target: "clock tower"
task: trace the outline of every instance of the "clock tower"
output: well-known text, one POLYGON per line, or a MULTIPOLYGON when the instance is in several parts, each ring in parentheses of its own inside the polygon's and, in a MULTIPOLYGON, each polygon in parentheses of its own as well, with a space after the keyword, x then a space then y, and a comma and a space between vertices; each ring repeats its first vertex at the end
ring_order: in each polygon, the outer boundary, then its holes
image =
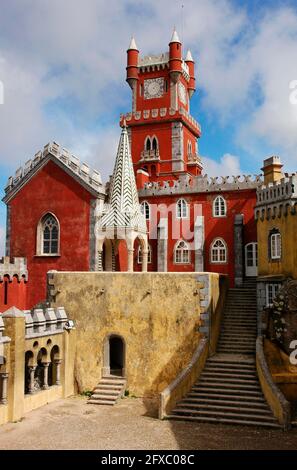
POLYGON ((195 90, 194 62, 190 50, 183 59, 182 46, 176 31, 174 30, 169 46, 169 51, 156 55, 140 57, 136 43, 133 37, 127 52, 127 81, 132 91, 132 111, 121 118, 126 120, 130 139, 131 151, 135 173, 147 175, 150 181, 165 180, 174 180, 182 174, 190 174, 197 175, 201 174, 202 166, 198 151, 197 141, 201 134, 201 127, 190 114, 190 100, 195 90))

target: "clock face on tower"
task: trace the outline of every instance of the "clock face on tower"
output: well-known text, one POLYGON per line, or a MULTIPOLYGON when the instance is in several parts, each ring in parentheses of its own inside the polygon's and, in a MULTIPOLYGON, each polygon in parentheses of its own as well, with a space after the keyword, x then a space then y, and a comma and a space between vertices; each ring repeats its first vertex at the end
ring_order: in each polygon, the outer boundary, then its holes
POLYGON ((153 78, 155 79, 150 79, 144 80, 144 99, 162 98, 164 91, 164 78, 153 78))
POLYGON ((179 82, 178 86, 179 96, 181 101, 185 106, 187 103, 187 91, 184 85, 180 82, 179 82))

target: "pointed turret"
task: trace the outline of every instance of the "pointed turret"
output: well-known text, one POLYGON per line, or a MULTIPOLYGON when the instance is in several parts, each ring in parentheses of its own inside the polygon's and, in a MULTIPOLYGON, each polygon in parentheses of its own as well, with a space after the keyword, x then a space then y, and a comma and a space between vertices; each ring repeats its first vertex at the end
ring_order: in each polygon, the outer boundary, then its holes
POLYGON ((139 78, 138 75, 138 61, 139 51, 137 47, 136 42, 134 37, 132 37, 131 40, 129 47, 127 51, 127 65, 126 69, 127 71, 127 75, 126 80, 131 88, 131 89, 135 88, 135 86, 139 78))
POLYGON ((114 168, 111 182, 106 214, 102 218, 100 225, 106 228, 119 228, 132 229, 140 232, 147 233, 146 222, 142 213, 141 213, 131 155, 130 150, 129 139, 125 120, 122 121, 122 129, 114 168))
POLYGON ((191 98, 196 89, 195 82, 195 63, 194 61, 190 50, 188 50, 187 53, 185 61, 188 66, 189 70, 190 79, 188 85, 188 89, 190 99, 191 98))
POLYGON ((176 83, 179 79, 182 73, 182 46, 178 36, 177 32, 174 27, 174 29, 171 40, 169 44, 169 64, 170 76, 173 82, 176 83))

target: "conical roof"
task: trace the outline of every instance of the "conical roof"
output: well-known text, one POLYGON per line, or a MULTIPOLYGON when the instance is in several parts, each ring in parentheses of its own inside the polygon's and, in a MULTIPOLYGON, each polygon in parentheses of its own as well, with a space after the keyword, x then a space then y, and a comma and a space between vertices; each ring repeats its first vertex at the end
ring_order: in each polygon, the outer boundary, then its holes
POLYGON ((176 42, 181 43, 181 42, 177 33, 176 29, 174 28, 170 43, 172 43, 176 42))
POLYGON ((102 218, 100 223, 101 227, 107 227, 132 228, 139 231, 145 232, 147 231, 145 218, 141 211, 138 196, 132 161, 130 149, 129 140, 126 124, 124 123, 121 134, 111 182, 109 195, 105 213, 102 218))
POLYGON ((128 50, 137 50, 137 51, 139 50, 136 44, 136 42, 134 36, 131 39, 131 40, 128 50))

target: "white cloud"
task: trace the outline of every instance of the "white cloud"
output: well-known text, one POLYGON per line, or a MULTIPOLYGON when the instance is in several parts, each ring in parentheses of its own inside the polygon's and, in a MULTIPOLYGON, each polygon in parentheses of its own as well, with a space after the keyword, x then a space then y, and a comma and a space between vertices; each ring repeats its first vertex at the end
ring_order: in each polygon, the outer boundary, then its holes
POLYGON ((242 174, 240 167, 240 162, 238 157, 230 154, 225 154, 221 157, 220 161, 216 161, 210 158, 206 157, 202 157, 204 169, 204 173, 210 176, 236 176, 242 174))

